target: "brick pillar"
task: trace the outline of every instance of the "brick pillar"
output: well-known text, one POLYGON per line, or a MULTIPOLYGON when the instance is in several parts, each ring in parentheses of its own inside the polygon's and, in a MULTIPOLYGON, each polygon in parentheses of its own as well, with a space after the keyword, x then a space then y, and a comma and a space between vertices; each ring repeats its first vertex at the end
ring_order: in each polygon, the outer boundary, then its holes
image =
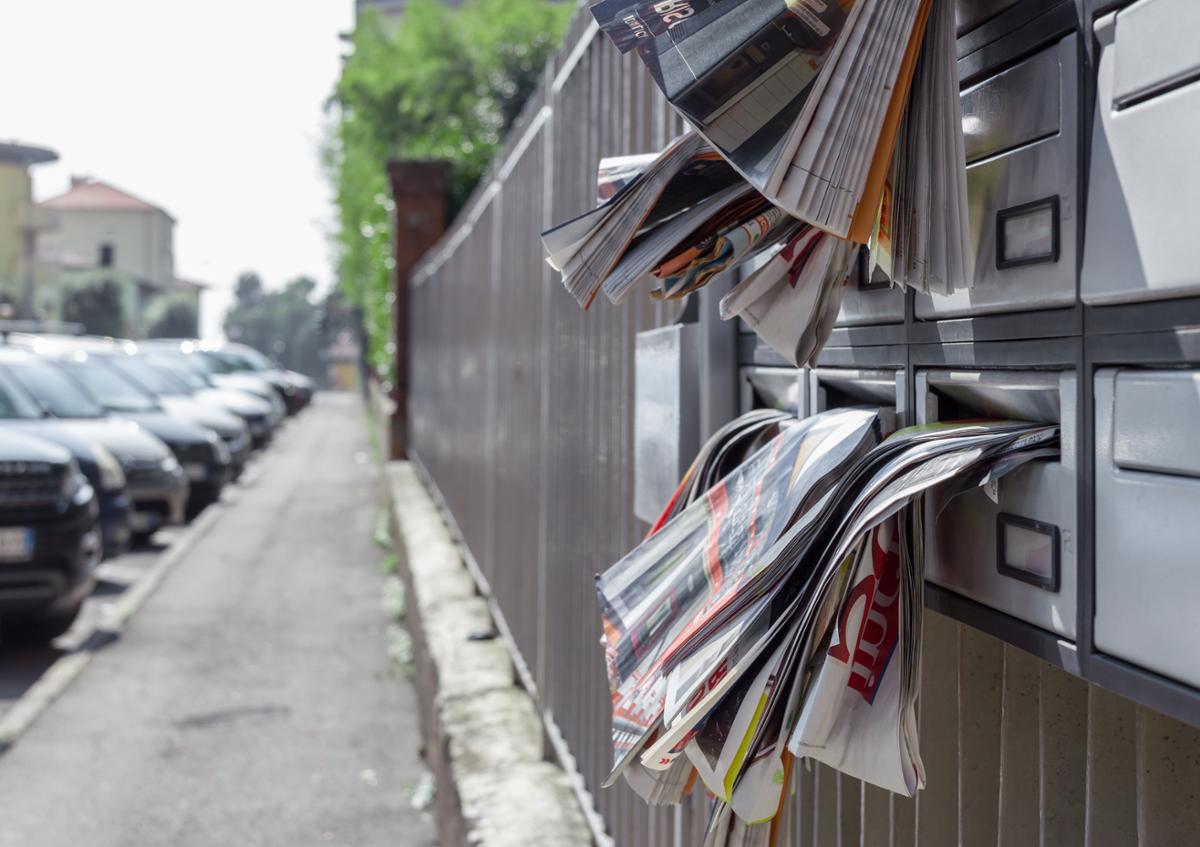
POLYGON ((412 271, 422 257, 436 242, 444 232, 446 221, 446 192, 449 174, 449 164, 439 161, 402 160, 388 162, 388 173, 395 205, 394 220, 393 254, 395 265, 393 273, 395 354, 395 377, 393 393, 395 408, 390 429, 389 458, 402 459, 406 457, 408 445, 408 400, 410 380, 410 324, 409 281, 412 271))

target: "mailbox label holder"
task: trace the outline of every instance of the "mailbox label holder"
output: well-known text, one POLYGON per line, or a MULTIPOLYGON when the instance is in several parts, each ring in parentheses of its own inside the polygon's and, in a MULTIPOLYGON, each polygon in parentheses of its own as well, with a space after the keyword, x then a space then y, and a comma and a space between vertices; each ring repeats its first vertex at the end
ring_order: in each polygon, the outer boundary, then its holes
POLYGON ((1060 253, 1060 201, 1058 195, 1000 210, 996 215, 996 267, 1001 270, 1048 262, 1058 262, 1060 253), (1032 218, 1042 212, 1049 212, 1050 242, 1047 249, 1033 252, 1023 252, 1018 255, 1010 256, 1009 223, 1032 218))
POLYGON ((1055 593, 1059 592, 1061 567, 1060 550, 1060 530, 1056 525, 1008 513, 1002 512, 997 515, 996 532, 997 553, 996 564, 999 573, 1055 593), (1015 537, 1036 535, 1046 538, 1045 548, 1049 551, 1050 558, 1046 568, 1023 566, 1010 560, 1009 537, 1011 529, 1016 531, 1015 537))

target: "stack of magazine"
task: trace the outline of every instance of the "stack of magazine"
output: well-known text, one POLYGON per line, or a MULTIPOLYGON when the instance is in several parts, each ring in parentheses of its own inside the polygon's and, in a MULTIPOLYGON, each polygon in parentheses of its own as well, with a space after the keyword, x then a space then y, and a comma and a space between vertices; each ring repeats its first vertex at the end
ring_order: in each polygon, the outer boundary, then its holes
POLYGON ((840 307, 842 291, 855 269, 925 292, 945 292, 970 285, 974 273, 967 214, 963 142, 957 81, 953 9, 950 0, 600 0, 590 8, 618 49, 636 51, 669 101, 693 128, 656 156, 621 157, 600 162, 600 206, 542 234, 549 263, 562 272, 565 287, 586 308, 601 291, 616 304, 642 285, 656 298, 677 299, 695 291, 719 273, 753 261, 754 272, 722 306, 724 317, 742 316, 773 347, 796 364, 807 363, 824 342, 840 307))
POLYGON ((608 784, 621 776, 651 804, 677 803, 701 786, 713 797, 705 845, 762 845, 773 844, 795 759, 808 758, 894 792, 910 796, 924 784, 916 724, 923 590, 922 514, 929 499, 931 508, 971 487, 987 485, 1029 461, 1058 455, 1056 426, 998 421, 912 427, 884 437, 880 415, 873 410, 849 409, 823 413, 801 421, 761 412, 730 424, 707 443, 653 533, 597 579, 612 699, 614 763, 608 784), (697 481, 713 477, 730 457, 760 444, 746 459, 700 494, 697 481))

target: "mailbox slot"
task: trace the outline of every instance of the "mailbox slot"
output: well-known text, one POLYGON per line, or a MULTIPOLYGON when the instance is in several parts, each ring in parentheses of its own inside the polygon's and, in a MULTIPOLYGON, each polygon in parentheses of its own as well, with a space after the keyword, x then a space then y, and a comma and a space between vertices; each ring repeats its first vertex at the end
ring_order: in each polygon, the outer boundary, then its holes
POLYGON ((769 408, 788 412, 800 418, 808 415, 807 369, 754 366, 742 368, 739 373, 740 397, 740 412, 745 413, 756 409, 769 408))
POLYGON ((1200 560, 1194 536, 1200 509, 1200 445, 1196 437, 1200 408, 1200 370, 1145 370, 1113 368, 1098 370, 1095 377, 1095 607, 1094 640, 1097 650, 1195 687, 1200 687, 1200 620, 1196 613, 1200 592, 1200 560))
POLYGON ((918 319, 934 319, 1074 306, 1077 292, 1075 215, 1078 150, 1078 75, 1077 36, 1072 34, 961 92, 967 168, 970 229, 975 252, 975 285, 946 295, 916 295, 915 314, 918 319))
POLYGON ((889 432, 906 423, 907 402, 906 379, 904 370, 888 369, 871 370, 828 368, 816 368, 809 373, 810 406, 811 414, 833 409, 860 406, 878 407, 883 411, 883 431, 889 432))
POLYGON ((915 380, 917 423, 985 418, 1000 418, 1061 423, 1062 456, 1059 461, 1035 461, 1001 479, 993 492, 970 490, 940 504, 933 498, 928 499, 926 577, 929 581, 1014 617, 1074 641, 1076 634, 1076 566, 1074 538, 1077 516, 1075 445, 1076 376, 1074 372, 921 370, 915 380))
POLYGON ((1200 219, 1200 162, 1195 151, 1195 140, 1200 133, 1200 54, 1194 39, 1200 27, 1200 4, 1192 0, 1141 0, 1096 22, 1095 29, 1100 52, 1090 168, 1086 245, 1080 296, 1088 304, 1126 303, 1200 294, 1200 269, 1193 250, 1195 222, 1200 219))
POLYGON ((647 522, 654 521, 670 498, 699 449, 699 340, 697 324, 677 324, 637 334, 635 368, 634 448, 634 511, 636 516, 647 522))

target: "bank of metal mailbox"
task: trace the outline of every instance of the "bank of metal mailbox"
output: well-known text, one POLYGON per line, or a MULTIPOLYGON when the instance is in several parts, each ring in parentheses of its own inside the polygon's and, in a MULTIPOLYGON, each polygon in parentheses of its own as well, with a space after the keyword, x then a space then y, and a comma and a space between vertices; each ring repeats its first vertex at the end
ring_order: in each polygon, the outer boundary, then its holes
POLYGON ((1095 375, 1095 600, 1094 641, 1097 650, 1200 688, 1200 616, 1196 615, 1200 594, 1200 544, 1196 541, 1200 520, 1200 439, 1196 436, 1200 414, 1200 370, 1101 369, 1095 375))
POLYGON ((742 367, 739 372, 739 412, 744 413, 757 409, 769 408, 788 412, 801 418, 808 416, 807 369, 760 366, 742 367))
POLYGON ((859 406, 877 407, 881 409, 884 430, 890 432, 907 423, 907 396, 905 371, 901 369, 864 369, 816 368, 809 372, 809 409, 812 414, 832 409, 859 406))
POLYGON ((971 371, 921 370, 915 377, 915 410, 918 423, 984 418, 1000 418, 1061 423, 1061 461, 1035 461, 1002 478, 994 490, 975 489, 956 496, 936 515, 937 506, 931 499, 927 516, 926 578, 931 582, 1073 641, 1076 637, 1076 543, 1077 507, 1076 427, 1077 381, 1074 372, 1034 371, 971 371))
POLYGON ((634 513, 649 523, 656 519, 674 491, 699 449, 699 327, 695 324, 679 324, 639 333, 636 342, 635 367, 634 450, 634 513))
POLYGON ((1200 3, 1195 0, 1141 0, 1098 21, 1095 28, 1099 47, 1097 98, 1092 136, 1086 241, 1080 297, 1089 304, 1120 303, 1200 294, 1200 263, 1196 259, 1196 227, 1200 217, 1200 162, 1195 143, 1200 134, 1200 3))
POLYGON ((945 295, 918 295, 915 300, 915 315, 920 320, 1074 306, 1077 293, 1076 250, 1078 131, 1078 73, 1077 36, 1072 34, 961 92, 967 170, 970 230, 975 252, 974 286, 945 295))

